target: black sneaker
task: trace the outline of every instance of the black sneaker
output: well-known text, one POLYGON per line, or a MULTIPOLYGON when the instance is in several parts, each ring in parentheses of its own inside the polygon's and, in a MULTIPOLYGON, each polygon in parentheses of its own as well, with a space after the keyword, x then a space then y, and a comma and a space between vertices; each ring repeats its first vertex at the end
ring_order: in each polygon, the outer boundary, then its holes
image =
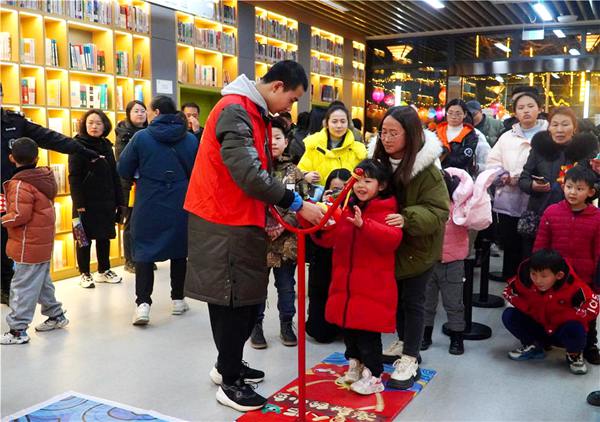
POLYGON ((254 327, 251 334, 250 341, 251 347, 258 349, 263 349, 267 348, 267 343, 263 331, 262 323, 257 323, 254 327))
POLYGON ((463 332, 454 332, 454 331, 450 333, 450 340, 449 353, 453 355, 460 355, 464 354, 463 332))
POLYGON ((587 402, 591 405, 596 406, 600 406, 600 390, 598 391, 594 391, 590 393, 587 397, 587 402))
POLYGON ((295 333, 294 332, 293 321, 280 321, 280 336, 282 343, 286 346, 296 346, 298 341, 295 333))
POLYGON ((599 365, 600 363, 600 352, 597 346, 593 344, 593 346, 586 348, 583 353, 584 358, 588 361, 588 363, 595 365, 599 365))
POLYGON ((423 338, 421 343, 420 350, 423 351, 427 350, 432 344, 432 336, 433 326, 425 326, 423 338))
POLYGON ((254 386, 245 383, 241 380, 238 380, 232 385, 221 384, 216 394, 217 401, 223 405, 230 407, 240 412, 244 412, 261 409, 267 402, 267 399, 254 391, 254 386))
MULTIPOLYGON (((240 376, 245 382, 250 383, 258 383, 264 380, 265 374, 264 372, 256 369, 251 368, 246 361, 242 361, 242 367, 240 372, 240 376)), ((217 369, 215 364, 211 370, 209 374, 212 381, 217 385, 221 385, 223 381, 222 375, 220 373, 217 369)))

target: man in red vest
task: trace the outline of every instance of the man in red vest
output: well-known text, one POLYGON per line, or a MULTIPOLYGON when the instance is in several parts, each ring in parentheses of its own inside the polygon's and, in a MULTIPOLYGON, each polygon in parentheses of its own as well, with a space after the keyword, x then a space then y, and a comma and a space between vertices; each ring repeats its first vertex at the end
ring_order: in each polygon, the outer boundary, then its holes
POLYGON ((220 385, 216 397, 220 403, 240 411, 259 410, 267 401, 245 382, 260 382, 264 377, 264 372, 251 368, 242 361, 244 345, 250 335, 258 314, 258 306, 266 300, 269 269, 266 260, 267 246, 265 228, 268 203, 290 209, 316 225, 324 215, 317 205, 303 201, 300 195, 271 176, 271 128, 268 115, 288 111, 308 87, 308 79, 301 64, 287 60, 276 63, 256 84, 242 74, 222 90, 223 97, 210 112, 191 176, 184 207, 190 213, 188 261, 185 289, 185 296, 207 302, 213 336, 218 352, 217 362, 210 372, 213 383, 220 385))

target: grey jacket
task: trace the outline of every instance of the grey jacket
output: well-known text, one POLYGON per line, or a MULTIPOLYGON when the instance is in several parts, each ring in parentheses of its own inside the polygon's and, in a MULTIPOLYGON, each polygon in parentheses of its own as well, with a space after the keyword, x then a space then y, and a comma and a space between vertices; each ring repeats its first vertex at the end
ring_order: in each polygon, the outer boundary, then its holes
POLYGON ((497 140, 504 130, 504 126, 501 120, 494 119, 489 117, 484 114, 482 120, 476 128, 484 134, 487 139, 488 144, 493 147, 497 140))

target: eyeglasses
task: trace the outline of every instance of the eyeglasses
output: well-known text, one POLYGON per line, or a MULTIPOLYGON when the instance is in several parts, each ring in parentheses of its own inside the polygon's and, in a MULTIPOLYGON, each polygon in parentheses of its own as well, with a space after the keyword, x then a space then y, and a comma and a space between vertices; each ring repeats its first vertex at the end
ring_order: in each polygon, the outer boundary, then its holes
POLYGON ((398 138, 398 137, 403 134, 398 133, 392 134, 387 133, 383 133, 378 135, 378 140, 390 139, 394 139, 398 138))
POLYGON ((457 117, 465 116, 463 112, 449 112, 445 114, 448 116, 457 117))

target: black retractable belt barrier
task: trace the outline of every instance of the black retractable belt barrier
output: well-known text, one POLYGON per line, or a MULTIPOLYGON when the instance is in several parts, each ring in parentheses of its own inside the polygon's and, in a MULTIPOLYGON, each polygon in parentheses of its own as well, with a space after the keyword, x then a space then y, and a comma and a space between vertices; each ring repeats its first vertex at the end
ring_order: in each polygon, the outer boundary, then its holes
POLYGON ((489 278, 490 256, 491 241, 487 239, 482 239, 481 244, 482 247, 481 252, 481 262, 480 285, 479 293, 473 295, 472 300, 473 306, 483 308, 496 308, 503 307, 505 303, 503 298, 499 296, 489 294, 489 278))

